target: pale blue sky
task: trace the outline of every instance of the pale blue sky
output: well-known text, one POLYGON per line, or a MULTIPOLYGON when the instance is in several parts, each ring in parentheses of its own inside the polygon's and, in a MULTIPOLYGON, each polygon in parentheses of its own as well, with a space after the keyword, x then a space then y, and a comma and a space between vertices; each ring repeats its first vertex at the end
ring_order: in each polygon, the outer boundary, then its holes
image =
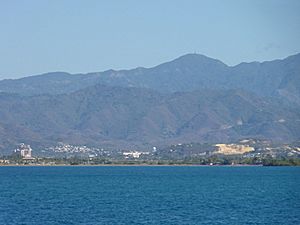
POLYGON ((110 0, 105 1, 97 0, 0 0, 0 79, 7 78, 13 78, 54 71, 64 71, 74 73, 100 71, 111 69, 126 69, 140 66, 149 67, 171 60, 184 54, 196 52, 221 60, 227 64, 234 65, 244 61, 262 61, 285 57, 300 52, 300 0, 209 0, 205 1, 195 0, 110 0))

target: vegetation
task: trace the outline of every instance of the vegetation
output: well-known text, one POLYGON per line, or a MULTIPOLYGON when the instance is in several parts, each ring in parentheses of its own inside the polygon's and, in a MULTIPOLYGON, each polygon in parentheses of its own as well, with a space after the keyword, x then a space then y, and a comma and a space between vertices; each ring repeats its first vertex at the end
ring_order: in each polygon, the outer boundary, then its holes
POLYGON ((300 166, 300 159, 298 158, 291 158, 289 159, 285 158, 282 158, 278 159, 263 159, 263 165, 268 166, 300 166))
POLYGON ((234 156, 223 156, 201 157, 189 157, 182 159, 147 159, 149 160, 141 159, 119 159, 97 158, 90 159, 90 158, 75 157, 67 158, 37 158, 33 160, 28 161, 14 155, 0 158, 0 165, 41 165, 74 165, 72 166, 81 165, 251 165, 274 166, 300 166, 300 158, 263 158, 263 159, 255 157, 253 158, 246 158, 234 156))

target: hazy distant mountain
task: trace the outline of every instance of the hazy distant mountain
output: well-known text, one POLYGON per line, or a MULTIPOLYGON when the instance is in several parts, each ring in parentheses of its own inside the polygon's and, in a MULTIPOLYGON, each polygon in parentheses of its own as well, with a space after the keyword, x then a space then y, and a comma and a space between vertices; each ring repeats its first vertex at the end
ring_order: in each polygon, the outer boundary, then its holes
POLYGON ((0 80, 0 149, 10 150, 17 143, 24 142, 36 147, 53 145, 59 142, 95 146, 130 147, 134 146, 161 145, 183 142, 226 142, 248 137, 255 138, 264 138, 280 142, 300 140, 300 54, 291 56, 286 59, 260 63, 242 63, 234 67, 230 67, 219 61, 202 55, 190 54, 152 68, 138 68, 131 70, 115 71, 111 70, 100 73, 81 74, 73 75, 61 72, 51 73, 14 80, 0 80))
POLYGON ((0 91, 25 95, 69 93, 93 85, 97 83, 112 86, 134 87, 147 88, 163 92, 190 91, 208 89, 222 90, 237 89, 241 89, 249 91, 261 96, 273 96, 277 97, 281 96, 293 102, 299 102, 300 53, 282 60, 277 60, 260 63, 256 62, 250 63, 242 63, 234 67, 230 67, 218 60, 212 59, 202 55, 194 54, 188 54, 171 61, 149 69, 143 68, 138 68, 131 70, 123 70, 117 71, 111 70, 99 73, 79 74, 75 75, 59 72, 35 76, 14 80, 6 80, 0 81, 0 91))
POLYGON ((31 96, 29 95, 48 94, 52 94, 52 95, 65 93, 69 93, 95 84, 96 75, 72 75, 68 73, 62 72, 51 72, 53 73, 48 73, 40 75, 32 76, 27 77, 19 79, 7 79, 0 81, 0 92, 14 93, 18 93, 22 95, 31 96))
POLYGON ((4 148, 20 142, 30 143, 34 146, 50 145, 60 142, 98 146, 109 145, 116 147, 139 146, 146 144, 158 145, 162 144, 194 141, 201 142, 222 142, 233 141, 246 137, 252 137, 265 138, 281 142, 300 139, 300 111, 295 108, 284 108, 279 103, 266 100, 240 90, 232 91, 201 91, 165 94, 145 89, 136 88, 109 87, 100 85, 96 85, 76 92, 56 96, 50 95, 24 97, 13 94, 0 94, 0 145, 4 148))

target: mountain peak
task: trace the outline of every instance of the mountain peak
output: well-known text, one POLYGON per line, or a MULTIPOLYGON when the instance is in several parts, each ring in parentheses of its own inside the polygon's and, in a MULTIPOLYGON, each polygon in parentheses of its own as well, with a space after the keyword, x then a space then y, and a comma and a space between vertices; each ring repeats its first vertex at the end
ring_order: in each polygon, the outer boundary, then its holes
POLYGON ((201 54, 193 53, 190 53, 183 55, 178 58, 177 58, 171 62, 178 63, 186 64, 217 64, 225 66, 227 65, 225 64, 219 60, 212 58, 209 57, 201 54))

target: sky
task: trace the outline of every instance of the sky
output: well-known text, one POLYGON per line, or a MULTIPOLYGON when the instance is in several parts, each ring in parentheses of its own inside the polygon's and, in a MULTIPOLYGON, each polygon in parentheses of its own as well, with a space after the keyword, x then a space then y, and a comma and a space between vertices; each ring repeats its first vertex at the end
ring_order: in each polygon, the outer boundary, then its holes
POLYGON ((265 61, 284 58, 300 52, 300 0, 208 0, 204 1, 198 0, 95 0, 0 0, 0 79, 15 78, 55 71, 64 71, 72 73, 83 73, 101 71, 112 69, 128 69, 138 67, 151 67, 176 58, 187 53, 197 53, 218 59, 231 66, 242 62, 265 61))

